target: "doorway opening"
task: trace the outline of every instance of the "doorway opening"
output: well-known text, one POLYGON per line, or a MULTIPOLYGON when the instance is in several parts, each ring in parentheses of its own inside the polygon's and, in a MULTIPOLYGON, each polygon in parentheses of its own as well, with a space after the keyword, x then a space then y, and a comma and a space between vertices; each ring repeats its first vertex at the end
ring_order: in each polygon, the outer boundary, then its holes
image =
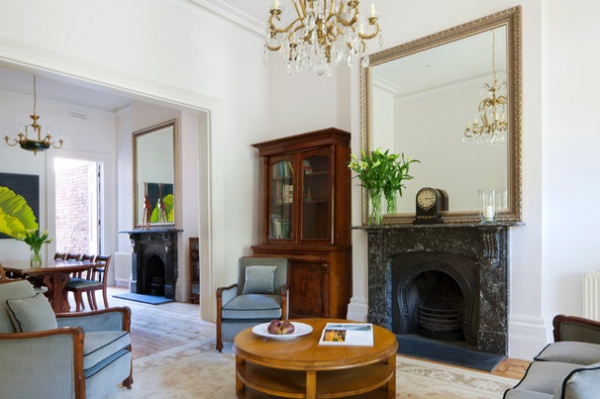
POLYGON ((103 247, 101 240, 101 233, 103 213, 102 199, 103 183, 103 162, 64 158, 56 158, 54 162, 55 178, 55 200, 56 251, 60 253, 95 254, 101 254, 103 247))

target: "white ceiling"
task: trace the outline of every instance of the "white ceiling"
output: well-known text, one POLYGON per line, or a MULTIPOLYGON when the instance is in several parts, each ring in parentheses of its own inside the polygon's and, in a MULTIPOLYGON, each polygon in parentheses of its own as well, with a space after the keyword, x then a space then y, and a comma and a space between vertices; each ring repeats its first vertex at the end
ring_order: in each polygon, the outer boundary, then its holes
MULTIPOLYGON (((37 74, 37 91, 38 97, 60 101, 76 105, 108 111, 115 112, 129 105, 133 98, 108 88, 59 75, 24 69, 17 69, 13 66, 0 64, 0 90, 6 90, 31 95, 33 91, 33 73, 37 74)), ((393 86, 400 88, 405 93, 418 91, 418 87, 435 86, 435 72, 445 74, 449 73, 447 68, 451 68, 454 81, 458 81, 466 75, 471 76, 476 76, 475 70, 481 70, 482 66, 472 59, 468 54, 489 54, 489 42, 485 42, 485 50, 473 51, 478 47, 471 43, 459 52, 453 48, 452 57, 444 57, 442 62, 434 62, 416 57, 411 57, 411 63, 404 66, 402 71, 394 70, 391 65, 384 67, 377 67, 382 71, 389 69, 383 79, 393 86), (417 81, 414 76, 420 76, 416 70, 428 69, 428 74, 420 74, 424 76, 423 81, 417 81), (408 76, 412 77, 408 79, 401 79, 408 76), (437 67, 445 64, 445 68, 437 67)), ((274 0, 205 0, 217 7, 221 7, 225 14, 244 14, 258 21, 265 21, 274 0)), ((499 56, 498 65, 505 65, 506 60, 499 56)), ((489 60, 484 56, 484 63, 489 67, 489 60)), ((498 42, 498 49, 506 45, 502 42, 498 42)))
MULTIPOLYGON (((132 102, 132 97, 121 94, 114 90, 102 86, 55 74, 18 67, 0 62, 0 89, 29 95, 33 94, 33 75, 36 74, 37 97, 111 112, 115 112, 128 106, 132 102)), ((225 11, 246 14, 252 19, 261 20, 268 14, 269 5, 273 5, 272 0, 208 0, 218 7, 222 7, 225 11)))

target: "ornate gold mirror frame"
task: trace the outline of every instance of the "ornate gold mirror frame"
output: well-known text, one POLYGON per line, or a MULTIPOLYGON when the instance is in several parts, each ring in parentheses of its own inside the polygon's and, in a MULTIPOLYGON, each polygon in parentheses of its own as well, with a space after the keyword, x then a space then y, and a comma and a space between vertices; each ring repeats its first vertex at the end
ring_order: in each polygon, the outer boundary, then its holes
POLYGON ((178 129, 176 120, 171 120, 166 122, 137 131, 133 133, 133 207, 134 227, 139 228, 153 228, 171 226, 177 226, 177 213, 179 201, 178 140, 178 129))
MULTIPOLYGON (((522 184, 521 160, 522 82, 521 37, 521 10, 519 6, 404 44, 371 55, 369 67, 361 68, 361 147, 366 153, 376 147, 372 143, 381 141, 373 129, 375 115, 384 112, 380 108, 373 110, 374 85, 379 83, 374 73, 380 65, 389 69, 394 62, 413 62, 419 56, 445 53, 445 59, 434 59, 432 67, 449 64, 458 57, 457 70, 468 65, 470 59, 457 54, 453 56, 452 51, 470 40, 477 39, 477 35, 488 35, 490 44, 493 30, 496 43, 494 55, 506 64, 499 65, 498 70, 504 71, 507 87, 506 94, 508 98, 508 132, 499 164, 481 164, 480 160, 475 161, 479 168, 498 169, 503 173, 506 189, 506 205, 497 211, 497 222, 521 222, 522 184)), ((470 203, 463 206, 458 202, 463 192, 453 193, 450 184, 454 181, 469 179, 471 175, 459 175, 441 179, 441 186, 435 187, 449 191, 449 210, 442 213, 442 221, 452 223, 475 223, 480 221, 479 207, 470 203)), ((412 135, 434 144, 441 142, 434 134, 456 135, 458 140, 462 140, 464 129, 468 122, 473 120, 473 115, 477 108, 478 101, 467 104, 472 111, 467 117, 459 116, 460 126, 443 125, 442 132, 424 131, 412 135)), ((412 211, 399 207, 400 213, 384 216, 384 224, 412 223, 414 219, 414 197, 405 195, 401 199, 405 206, 412 206, 412 211)), ((419 175, 419 164, 410 169, 415 179, 408 182, 415 191, 427 184, 427 179, 419 175)), ((437 159, 432 163, 438 165, 467 161, 468 156, 449 153, 449 160, 437 159)), ((369 202, 366 190, 362 191, 362 223, 367 224, 369 202)), ((465 146, 470 146, 474 158, 481 157, 479 144, 461 143, 465 146)), ((425 109, 424 119, 436 118, 438 109, 425 109)), ((491 45, 481 52, 486 54, 491 72, 492 66, 492 49, 491 45)), ((483 83, 490 80, 491 73, 473 78, 483 83)), ((477 203, 477 190, 467 193, 477 203)), ((391 118, 395 117, 398 104, 394 102, 393 114, 391 118)), ((401 123, 392 120, 389 124, 397 126, 401 123)), ((395 127, 393 134, 401 134, 395 127)), ((418 159, 413 153, 405 154, 418 159)), ((412 76, 407 76, 409 80, 417 80, 412 76)), ((447 85, 457 84, 455 80, 447 85)), ((426 161, 421 159, 423 166, 426 161)), ((477 50, 472 48, 471 53, 477 50)), ((406 68, 412 71, 416 69, 406 68)))

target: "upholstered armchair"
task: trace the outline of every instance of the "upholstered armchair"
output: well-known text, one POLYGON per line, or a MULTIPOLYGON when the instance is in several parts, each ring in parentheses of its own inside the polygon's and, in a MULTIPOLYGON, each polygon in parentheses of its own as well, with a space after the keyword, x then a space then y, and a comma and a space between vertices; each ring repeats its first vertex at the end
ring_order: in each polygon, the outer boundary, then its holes
POLYGON ((262 258, 244 257, 239 260, 237 283, 226 287, 217 288, 216 350, 222 351, 224 341, 232 341, 236 334, 244 329, 275 319, 286 319, 288 312, 288 292, 287 288, 288 272, 288 261, 284 258, 262 258))
POLYGON ((554 342, 549 344, 535 357, 520 382, 514 387, 506 391, 503 398, 508 399, 583 399, 598 398, 600 390, 600 322, 574 316, 556 315, 553 320, 553 326, 554 342))
POLYGON ((36 294, 32 285, 26 280, 8 280, 4 277, 0 283, 0 395, 3 399, 70 398, 102 398, 119 384, 132 388, 132 358, 130 334, 130 309, 126 307, 105 309, 93 312, 55 315, 46 297, 42 294, 36 294))

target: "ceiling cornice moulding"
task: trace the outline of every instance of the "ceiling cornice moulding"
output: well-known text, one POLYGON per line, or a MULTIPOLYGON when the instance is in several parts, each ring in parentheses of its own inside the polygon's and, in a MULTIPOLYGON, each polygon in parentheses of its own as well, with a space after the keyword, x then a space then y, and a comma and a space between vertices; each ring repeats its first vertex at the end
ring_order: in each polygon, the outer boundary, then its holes
POLYGON ((166 4, 171 9, 175 7, 183 11, 187 14, 190 12, 200 16, 206 16, 207 11, 224 19, 243 29, 256 35, 262 40, 264 40, 264 22, 260 21, 236 8, 217 0, 153 0, 157 2, 166 4))
POLYGON ((0 37, 0 64, 4 62, 22 69, 38 73, 42 71, 67 77, 102 86, 116 91, 123 95, 130 96, 135 99, 146 101, 153 100, 159 102, 195 109, 211 109, 219 102, 217 99, 148 79, 113 69, 104 67, 62 54, 52 52, 42 48, 23 43, 5 39, 0 37))

